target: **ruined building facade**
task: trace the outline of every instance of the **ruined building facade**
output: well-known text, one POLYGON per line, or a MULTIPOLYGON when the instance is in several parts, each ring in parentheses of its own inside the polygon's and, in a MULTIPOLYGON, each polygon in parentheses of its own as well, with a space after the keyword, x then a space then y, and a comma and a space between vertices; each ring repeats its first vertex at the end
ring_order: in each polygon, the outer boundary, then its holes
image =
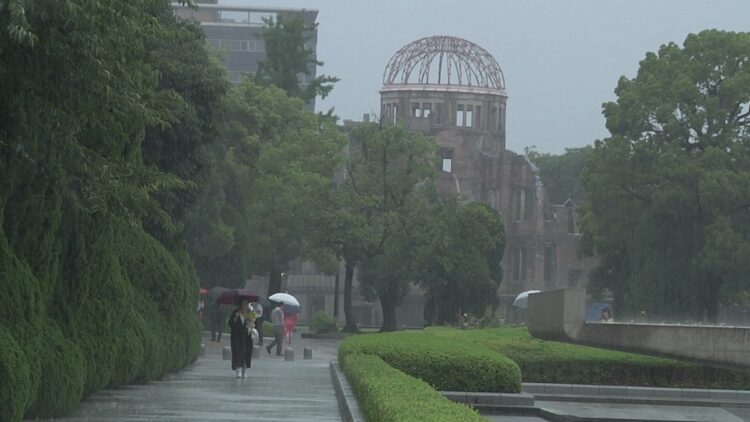
POLYGON ((503 218, 506 234, 506 246, 503 260, 504 278, 498 293, 501 305, 508 312, 516 295, 524 290, 584 286, 595 263, 593 258, 579 259, 576 252, 580 236, 576 219, 576 203, 552 204, 548 202, 538 169, 524 156, 506 149, 506 113, 508 97, 501 68, 489 53, 475 44, 457 37, 433 36, 414 41, 401 49, 392 57, 385 69, 381 94, 381 119, 387 122, 403 124, 410 130, 433 136, 439 146, 442 160, 437 179, 439 193, 448 196, 455 196, 466 202, 483 202, 499 212, 503 218))

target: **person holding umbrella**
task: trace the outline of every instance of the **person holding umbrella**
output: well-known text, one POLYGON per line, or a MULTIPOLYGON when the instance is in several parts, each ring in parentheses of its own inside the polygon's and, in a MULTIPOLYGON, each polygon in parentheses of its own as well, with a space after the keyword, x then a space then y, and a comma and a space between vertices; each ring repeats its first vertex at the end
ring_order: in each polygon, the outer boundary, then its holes
POLYGON ((275 344, 276 348, 276 355, 281 357, 281 348, 283 343, 284 329, 284 315, 282 309, 285 303, 279 302, 271 313, 271 321, 273 326, 274 336, 274 340, 265 348, 270 355, 271 349, 275 344))
POLYGON ((221 304, 216 303, 212 305, 212 307, 209 316, 210 316, 211 338, 212 341, 220 342, 222 334, 223 328, 224 311, 221 304))
POLYGON ((297 322, 300 311, 300 307, 292 305, 285 305, 283 309, 284 317, 284 323, 285 335, 288 345, 291 345, 291 341, 293 336, 293 332, 297 322))
POLYGON ((246 369, 251 367, 253 344, 251 335, 255 320, 255 313, 249 309, 249 299, 246 297, 240 297, 239 302, 239 307, 233 311, 229 319, 228 324, 231 329, 230 340, 232 356, 232 369, 236 371, 236 378, 246 378, 246 369))
MULTIPOLYGON (((226 288, 217 286, 212 288, 208 291, 212 303, 208 314, 211 333, 211 341, 221 342, 221 338, 224 326, 223 323, 225 316, 224 309, 218 299, 223 294, 230 291, 226 288)), ((237 298, 231 300, 228 304, 233 304, 237 303, 237 298)))

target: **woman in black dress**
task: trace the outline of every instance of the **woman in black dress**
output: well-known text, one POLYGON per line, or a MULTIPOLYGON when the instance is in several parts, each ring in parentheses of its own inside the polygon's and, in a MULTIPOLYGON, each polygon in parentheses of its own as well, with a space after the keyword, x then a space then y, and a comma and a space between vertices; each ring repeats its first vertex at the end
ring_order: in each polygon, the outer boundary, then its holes
POLYGON ((254 325, 255 317, 254 313, 249 308, 249 300, 241 297, 239 306, 230 316, 228 323, 231 329, 231 335, 232 367, 236 372, 237 378, 246 378, 246 369, 251 367, 251 363, 253 347, 251 335, 251 331, 254 325))

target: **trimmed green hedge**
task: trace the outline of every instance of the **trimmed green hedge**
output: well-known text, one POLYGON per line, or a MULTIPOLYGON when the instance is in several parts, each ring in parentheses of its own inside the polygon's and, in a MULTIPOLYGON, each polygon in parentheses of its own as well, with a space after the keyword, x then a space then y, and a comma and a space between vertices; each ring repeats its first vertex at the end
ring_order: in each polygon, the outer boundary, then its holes
POLYGON ((690 388, 750 389, 750 373, 742 371, 711 367, 689 362, 551 341, 540 340, 531 336, 525 328, 509 328, 470 330, 459 330, 441 327, 435 327, 425 330, 429 335, 458 342, 466 342, 501 353, 517 363, 521 370, 524 382, 645 386, 690 388))
POLYGON ((378 356, 391 366, 428 383, 438 390, 449 391, 497 392, 518 393, 521 389, 521 373, 518 366, 503 355, 484 348, 468 345, 456 338, 434 336, 424 332, 398 332, 400 333, 370 334, 351 337, 344 341, 339 349, 339 360, 343 361, 345 357, 351 354, 373 354, 378 356))
POLYGON ((0 396, 2 400, 0 407, 0 421, 7 421, 21 420, 31 395, 31 372, 29 362, 24 352, 9 331, 4 326, 0 324, 0 396))
POLYGON ((80 348, 64 336, 56 321, 47 319, 44 324, 46 332, 44 351, 41 361, 41 371, 44 375, 45 381, 40 383, 33 403, 27 416, 32 417, 44 417, 48 415, 59 415, 78 403, 83 396, 85 379, 84 366, 84 357, 80 348), (45 382, 53 379, 56 382, 45 382))
POLYGON ((344 355, 340 361, 362 408, 367 420, 383 422, 394 421, 444 421, 448 422, 465 421, 480 421, 484 420, 476 411, 464 405, 452 402, 444 398, 441 394, 426 383, 390 366, 377 356, 354 353, 344 355))

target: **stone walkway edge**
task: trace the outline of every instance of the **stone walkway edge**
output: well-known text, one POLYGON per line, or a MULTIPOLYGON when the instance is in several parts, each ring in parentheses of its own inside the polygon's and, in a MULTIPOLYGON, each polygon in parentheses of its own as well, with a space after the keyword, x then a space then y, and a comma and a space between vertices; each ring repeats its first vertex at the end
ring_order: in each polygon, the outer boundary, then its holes
POLYGON ((341 414, 342 420, 346 422, 365 422, 366 420, 359 407, 357 400, 351 387, 346 377, 340 369, 337 360, 332 360, 330 363, 331 374, 341 414))

